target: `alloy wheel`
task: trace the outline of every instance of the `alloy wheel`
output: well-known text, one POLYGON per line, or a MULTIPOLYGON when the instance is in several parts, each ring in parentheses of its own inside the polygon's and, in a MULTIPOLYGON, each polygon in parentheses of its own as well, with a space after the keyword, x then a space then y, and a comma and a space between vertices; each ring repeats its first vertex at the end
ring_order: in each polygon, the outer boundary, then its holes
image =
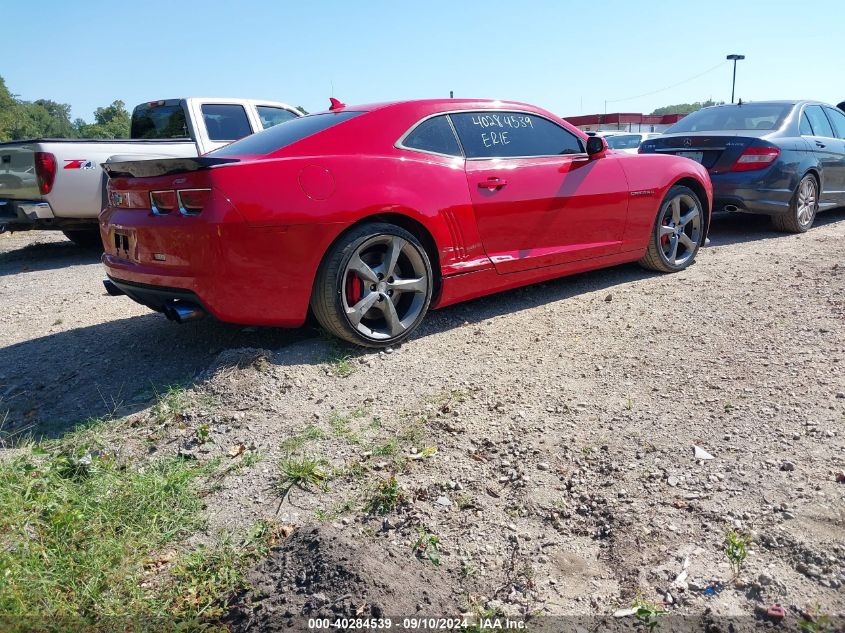
POLYGON ((666 202, 662 208, 659 232, 660 244, 662 253, 666 260, 671 266, 680 267, 684 265, 694 256, 701 239, 702 223, 702 213, 698 202, 691 196, 684 194, 679 194, 666 202))
POLYGON ((346 265, 342 280, 342 291, 343 310, 350 324, 367 338, 377 340, 391 339, 400 336, 415 323, 425 309, 430 281, 423 257, 414 243, 395 235, 376 235, 362 243, 353 253, 346 265))
POLYGON ((816 184, 814 178, 810 177, 806 177, 801 183, 799 187, 797 201, 797 220, 802 227, 808 227, 813 221, 816 211, 817 197, 816 184))

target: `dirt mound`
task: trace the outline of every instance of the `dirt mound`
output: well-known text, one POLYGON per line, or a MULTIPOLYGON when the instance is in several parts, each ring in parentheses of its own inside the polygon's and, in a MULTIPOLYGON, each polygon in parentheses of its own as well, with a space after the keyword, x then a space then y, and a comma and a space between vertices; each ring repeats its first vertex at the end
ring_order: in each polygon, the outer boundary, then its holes
POLYGON ((235 599, 226 622, 232 632, 290 630, 291 626, 306 617, 334 618, 339 617, 376 618, 395 616, 459 614, 455 591, 450 586, 449 579, 434 568, 411 558, 401 560, 389 557, 358 540, 354 542, 330 526, 300 528, 248 574, 247 579, 252 588, 235 599))

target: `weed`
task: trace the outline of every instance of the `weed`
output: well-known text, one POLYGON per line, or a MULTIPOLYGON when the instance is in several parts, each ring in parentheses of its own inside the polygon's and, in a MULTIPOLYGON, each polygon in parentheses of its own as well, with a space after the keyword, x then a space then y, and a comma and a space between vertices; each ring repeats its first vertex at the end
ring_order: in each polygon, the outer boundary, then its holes
POLYGON ((438 535, 431 533, 424 525, 417 528, 418 537, 413 546, 413 551, 418 558, 426 559, 436 566, 440 565, 439 545, 440 539, 438 535))
POLYGON ((281 448, 287 453, 294 453, 304 446, 309 441, 322 439, 326 437, 321 429, 313 425, 309 425, 301 432, 284 440, 281 444, 281 448))
POLYGON ((397 438, 393 437, 380 444, 374 446, 371 450, 371 454, 374 456, 393 456, 399 453, 399 442, 397 438))
POLYGON ((744 564, 748 554, 748 547, 751 542, 751 536, 741 533, 733 529, 729 529, 724 538, 725 553, 733 571, 734 577, 738 576, 744 564))
POLYGON ((729 401, 727 401, 724 405, 724 409, 725 413, 729 413, 735 409, 735 406, 729 401))
POLYGON ((478 575, 478 570, 471 560, 463 559, 460 564, 460 577, 464 579, 469 579, 474 577, 478 575))
POLYGON ((368 500, 365 506, 365 511, 371 514, 382 515, 386 515, 394 511, 404 499, 404 495, 395 476, 391 476, 390 478, 380 481, 375 490, 368 500))
POLYGON ((476 507, 476 501, 470 494, 466 493, 461 493, 456 496, 455 502, 458 508, 462 510, 472 509, 476 507))
POLYGON ((240 466, 242 468, 249 468, 254 466, 260 462, 263 458, 263 454, 259 451, 253 450, 244 453, 241 459, 240 466))
POLYGON ((299 458, 288 456, 280 461, 280 476, 277 485, 281 497, 279 507, 292 488, 296 487, 307 492, 315 488, 323 491, 327 490, 327 476, 323 468, 323 461, 307 457, 299 458))
POLYGON ((168 386, 162 394, 153 387, 155 398, 151 413, 154 422, 158 424, 165 424, 173 421, 184 413, 190 404, 189 400, 188 393, 184 387, 178 385, 174 386, 168 386))
POLYGON ((628 411, 632 411, 634 407, 634 402, 633 400, 629 395, 626 400, 625 409, 628 411))
POLYGON ((667 611, 661 608, 656 604, 645 599, 642 595, 638 595, 631 606, 636 609, 634 615, 637 620, 647 627, 649 631, 654 631, 660 627, 659 618, 667 614, 667 611))
POLYGON ((59 318, 60 319, 56 319, 52 324, 52 326, 57 326, 62 324, 63 323, 63 319, 59 318))
POLYGON ((802 616, 798 621, 799 629, 807 633, 833 633, 835 629, 834 624, 830 616, 820 612, 821 606, 817 604, 814 610, 806 612, 802 616))
POLYGON ((334 360, 332 370, 335 376, 343 378, 347 377, 353 374, 357 370, 351 361, 351 357, 348 355, 344 355, 334 360))
POLYGON ((201 423, 197 428, 195 432, 195 438, 200 444, 204 444, 208 442, 210 438, 210 429, 208 423, 201 423))

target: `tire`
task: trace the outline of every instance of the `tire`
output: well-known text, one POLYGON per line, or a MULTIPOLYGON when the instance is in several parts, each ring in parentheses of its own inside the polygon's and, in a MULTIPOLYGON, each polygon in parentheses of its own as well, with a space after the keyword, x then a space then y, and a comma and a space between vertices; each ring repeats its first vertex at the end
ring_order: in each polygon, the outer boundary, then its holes
POLYGON ((645 268, 664 273, 680 271, 692 264, 704 238, 705 227, 704 208, 697 194, 686 186, 675 185, 668 191, 659 208, 646 252, 638 263, 645 268))
POLYGON ((818 209, 819 187, 817 180, 813 175, 808 173, 800 181, 791 200, 789 210, 785 213, 771 216, 772 224, 776 230, 793 233, 804 233, 812 227, 818 209))
POLYGON ((78 246, 86 249, 103 251, 103 246, 99 228, 94 229, 64 230, 61 232, 71 241, 78 246))
POLYGON ((317 273, 311 297, 311 308, 321 326, 336 337, 361 346, 376 348, 398 344, 409 337, 425 317, 432 297, 434 281, 429 255, 416 237, 401 227, 385 223, 369 223, 354 227, 340 237, 326 254, 317 273))

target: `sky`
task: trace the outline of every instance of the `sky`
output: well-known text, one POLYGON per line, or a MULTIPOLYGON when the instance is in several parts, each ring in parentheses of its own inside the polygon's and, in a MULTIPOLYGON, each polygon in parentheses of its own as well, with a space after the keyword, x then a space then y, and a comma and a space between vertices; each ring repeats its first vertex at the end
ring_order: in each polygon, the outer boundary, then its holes
POLYGON ((536 104, 563 116, 609 112, 650 112, 659 106, 710 99, 730 101, 732 64, 724 56, 735 53, 747 55, 737 66, 736 94, 744 100, 811 98, 836 104, 845 99, 845 49, 842 45, 845 4, 842 0, 793 1, 781 0, 556 0, 348 1, 150 0, 134 1, 3 0, 0 6, 3 51, 0 55, 0 73, 11 92, 28 101, 44 97, 72 105, 72 116, 92 120, 94 110, 119 98, 130 108, 143 101, 190 96, 241 97, 281 101, 315 111, 326 109, 332 94, 348 104, 449 96, 508 99, 536 104))

